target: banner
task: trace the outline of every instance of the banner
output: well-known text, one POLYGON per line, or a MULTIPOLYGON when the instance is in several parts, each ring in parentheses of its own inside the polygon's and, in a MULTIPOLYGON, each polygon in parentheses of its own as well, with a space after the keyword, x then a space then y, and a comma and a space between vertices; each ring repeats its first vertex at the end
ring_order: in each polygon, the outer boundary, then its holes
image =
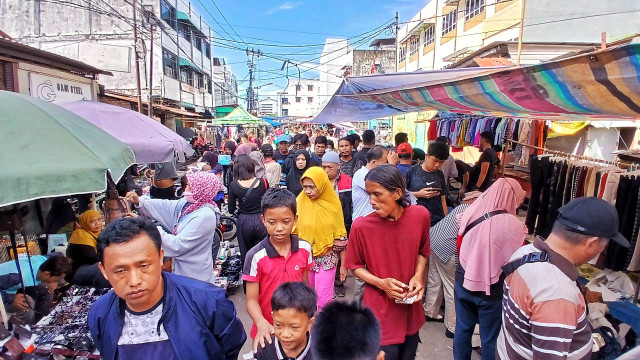
POLYGON ((548 132, 548 138, 553 138, 561 136, 574 135, 591 123, 588 121, 551 121, 548 132))

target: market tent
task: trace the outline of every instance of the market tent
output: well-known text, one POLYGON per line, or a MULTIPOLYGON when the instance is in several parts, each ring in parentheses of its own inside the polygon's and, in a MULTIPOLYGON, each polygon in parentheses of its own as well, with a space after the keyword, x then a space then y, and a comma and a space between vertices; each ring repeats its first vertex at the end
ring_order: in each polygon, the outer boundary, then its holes
POLYGON ((237 107, 223 118, 213 119, 212 125, 267 125, 263 119, 256 117, 249 113, 241 107, 237 107))
POLYGON ((280 118, 268 117, 264 117, 263 120, 267 122, 270 125, 274 127, 281 126, 282 124, 281 122, 277 121, 280 118))
POLYGON ((467 68, 409 73, 353 77, 345 79, 334 96, 312 123, 332 123, 348 121, 362 121, 402 113, 434 109, 452 112, 483 115, 540 118, 578 121, 617 118, 634 119, 640 116, 640 44, 632 43, 563 59, 524 67, 467 68))
POLYGON ((99 128, 84 119, 61 107, 36 98, 11 92, 0 91, 0 126, 3 136, 0 145, 0 207, 41 198, 102 191, 106 189, 107 181, 106 174, 108 170, 116 181, 122 176, 127 168, 135 163, 135 156, 129 147, 99 128))
POLYGON ((121 107, 94 101, 81 100, 59 104, 60 106, 80 116, 110 134, 130 147, 134 152, 137 163, 156 163, 174 161, 174 153, 178 154, 179 161, 184 162, 185 158, 193 155, 194 151, 185 139, 157 121, 141 113, 121 107))

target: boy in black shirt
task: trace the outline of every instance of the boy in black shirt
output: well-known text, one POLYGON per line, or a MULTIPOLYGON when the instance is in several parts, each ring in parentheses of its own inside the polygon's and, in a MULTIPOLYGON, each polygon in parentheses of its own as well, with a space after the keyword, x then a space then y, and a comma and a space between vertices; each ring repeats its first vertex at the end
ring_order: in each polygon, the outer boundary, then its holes
POLYGON ((411 192, 417 199, 417 204, 423 206, 428 209, 431 217, 431 226, 433 226, 443 218, 448 212, 446 201, 446 196, 448 193, 447 184, 443 174, 439 169, 449 156, 449 149, 447 145, 442 143, 434 142, 428 146, 427 154, 424 162, 420 165, 415 166, 409 169, 406 174, 407 190, 411 192))
POLYGON ((315 319, 314 317, 317 306, 317 296, 314 290, 304 283, 300 282, 287 282, 278 286, 271 297, 272 312, 274 323, 275 339, 265 347, 260 349, 256 355, 256 360, 314 360, 310 350, 311 341, 310 332, 315 319))

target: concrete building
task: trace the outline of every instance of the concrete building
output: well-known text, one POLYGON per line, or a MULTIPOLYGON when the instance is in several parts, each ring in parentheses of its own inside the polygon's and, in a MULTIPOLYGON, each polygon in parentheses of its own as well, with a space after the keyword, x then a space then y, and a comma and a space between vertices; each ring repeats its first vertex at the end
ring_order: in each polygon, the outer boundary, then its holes
MULTIPOLYGON (((233 92, 233 77, 229 68, 223 66, 219 73, 215 71, 210 39, 213 31, 194 10, 190 0, 138 0, 136 14, 140 41, 134 45, 133 34, 133 8, 129 0, 111 0, 72 2, 5 0, 0 3, 0 27, 19 42, 71 58, 111 72, 114 76, 99 79, 106 90, 134 97, 137 93, 135 63, 135 50, 139 55, 142 95, 144 102, 152 95, 154 103, 199 113, 215 113, 214 78, 229 79, 227 91, 233 92), (150 39, 153 33, 153 45, 150 39)), ((233 102, 233 96, 220 102, 233 102)))
POLYGON ((29 46, 18 43, 0 35, 0 90, 10 91, 32 96, 52 103, 82 100, 98 100, 99 85, 95 79, 100 75, 111 75, 106 71, 100 70, 94 67, 62 56, 33 48, 29 46))
POLYGON ((320 105, 319 95, 322 94, 323 89, 321 87, 323 81, 316 79, 304 79, 290 78, 287 86, 283 92, 279 93, 281 106, 281 116, 300 117, 311 117, 317 115, 322 107, 320 105))
MULTIPOLYGON (((480 50, 495 51, 493 44, 503 44, 502 54, 507 47, 509 63, 516 63, 517 51, 513 47, 518 40, 521 22, 523 26, 523 47, 521 64, 532 64, 570 52, 579 50, 593 43, 600 43, 602 32, 606 32, 609 41, 617 40, 636 32, 640 25, 640 16, 636 14, 637 2, 622 0, 595 1, 589 0, 560 1, 548 0, 526 0, 525 12, 522 17, 522 0, 432 0, 398 31, 398 72, 407 72, 447 68, 480 50)), ((490 62, 482 66, 496 65, 490 62)))
POLYGON ((348 44, 348 40, 344 39, 327 38, 318 65, 314 66, 319 73, 320 84, 319 101, 319 108, 322 109, 341 84, 346 69, 350 68, 353 64, 353 56, 348 44))
POLYGON ((232 72, 231 66, 227 65, 224 58, 213 58, 213 85, 215 106, 229 106, 238 104, 238 87, 236 77, 232 72))
POLYGON ((279 106, 280 102, 275 98, 268 97, 259 101, 259 116, 279 116, 280 112, 280 108, 279 106))

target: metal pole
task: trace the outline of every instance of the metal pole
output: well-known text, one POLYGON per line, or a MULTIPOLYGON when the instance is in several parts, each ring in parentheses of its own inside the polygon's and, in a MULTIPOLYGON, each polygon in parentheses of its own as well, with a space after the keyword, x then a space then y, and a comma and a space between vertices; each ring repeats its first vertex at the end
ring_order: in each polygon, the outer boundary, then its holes
POLYGON ((137 90, 137 111, 141 113, 142 112, 141 95, 141 84, 139 64, 138 45, 138 35, 137 31, 136 0, 132 0, 133 12, 133 31, 134 41, 135 63, 136 76, 137 90))
MULTIPOLYGON (((153 68, 154 56, 153 58, 154 52, 154 26, 152 23, 150 26, 151 33, 150 38, 150 57, 149 78, 149 82, 148 105, 148 116, 153 118, 153 106, 152 102, 153 98, 152 99, 153 87, 153 68)), ((153 21, 156 19, 152 20, 153 21)))
POLYGON ((521 57, 523 38, 524 23, 525 7, 525 0, 521 0, 521 12, 520 19, 521 19, 519 31, 518 48, 517 61, 515 65, 520 66, 521 61, 521 57))
POLYGON ((395 31, 396 55, 395 70, 396 74, 398 72, 399 52, 398 34, 399 30, 399 14, 400 13, 396 12, 395 17, 395 31))

